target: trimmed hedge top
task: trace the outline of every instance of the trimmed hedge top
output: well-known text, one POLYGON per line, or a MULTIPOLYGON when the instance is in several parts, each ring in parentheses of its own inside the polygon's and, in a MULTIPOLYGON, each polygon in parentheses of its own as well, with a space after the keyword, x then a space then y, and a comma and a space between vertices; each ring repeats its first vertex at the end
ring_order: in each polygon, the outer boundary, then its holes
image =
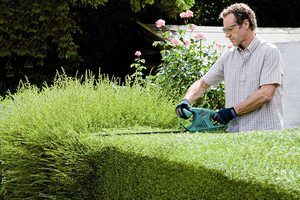
POLYGON ((196 169, 199 167, 210 170, 214 170, 230 179, 246 182, 250 184, 260 184, 264 187, 271 186, 286 193, 297 193, 299 196, 300 188, 300 165, 299 161, 300 155, 300 134, 298 129, 280 132, 269 131, 261 132, 214 134, 209 133, 148 135, 120 136, 118 137, 92 138, 98 140, 100 144, 105 143, 110 147, 114 147, 120 151, 126 153, 130 153, 140 157, 158 158, 165 161, 178 163, 190 166, 196 169))

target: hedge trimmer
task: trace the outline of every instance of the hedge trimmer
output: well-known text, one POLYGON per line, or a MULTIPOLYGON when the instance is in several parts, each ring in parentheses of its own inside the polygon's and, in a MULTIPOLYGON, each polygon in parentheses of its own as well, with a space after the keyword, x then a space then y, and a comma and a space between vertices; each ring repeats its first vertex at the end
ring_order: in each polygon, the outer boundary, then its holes
POLYGON ((156 131, 145 132, 127 133, 124 132, 120 133, 116 133, 112 134, 108 133, 101 133, 101 136, 117 135, 138 134, 155 134, 172 133, 193 132, 208 132, 219 131, 223 131, 225 130, 227 126, 219 123, 213 120, 212 121, 212 117, 216 112, 216 111, 209 109, 193 107, 192 106, 189 110, 185 109, 183 110, 185 114, 188 118, 185 122, 181 121, 180 122, 180 126, 185 130, 178 130, 156 131), (190 124, 186 125, 184 125, 188 123, 191 122, 190 124))
POLYGON ((213 120, 212 121, 212 117, 216 112, 216 111, 209 109, 192 107, 189 110, 185 109, 183 110, 185 114, 189 119, 192 115, 192 121, 190 125, 186 126, 181 122, 180 121, 180 126, 184 128, 186 130, 184 131, 193 132, 209 132, 214 131, 223 130, 228 126, 224 125, 223 125, 213 120))

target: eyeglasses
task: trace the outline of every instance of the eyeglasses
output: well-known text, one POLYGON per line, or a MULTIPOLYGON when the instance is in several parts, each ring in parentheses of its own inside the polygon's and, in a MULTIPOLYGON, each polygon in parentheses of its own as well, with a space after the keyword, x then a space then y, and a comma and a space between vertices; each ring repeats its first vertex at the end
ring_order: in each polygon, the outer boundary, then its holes
POLYGON ((225 33, 227 33, 233 30, 235 27, 236 26, 239 24, 235 23, 234 24, 226 28, 222 28, 222 31, 225 33))

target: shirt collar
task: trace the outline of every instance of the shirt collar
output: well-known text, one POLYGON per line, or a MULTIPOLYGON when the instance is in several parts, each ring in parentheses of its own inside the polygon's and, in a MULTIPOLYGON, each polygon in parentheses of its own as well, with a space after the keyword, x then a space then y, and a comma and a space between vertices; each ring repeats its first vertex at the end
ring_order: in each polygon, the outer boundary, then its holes
POLYGON ((257 47, 259 43, 259 40, 255 35, 253 39, 249 45, 246 49, 242 49, 242 48, 238 46, 237 49, 240 53, 241 52, 245 50, 248 50, 250 53, 251 54, 254 52, 257 47))

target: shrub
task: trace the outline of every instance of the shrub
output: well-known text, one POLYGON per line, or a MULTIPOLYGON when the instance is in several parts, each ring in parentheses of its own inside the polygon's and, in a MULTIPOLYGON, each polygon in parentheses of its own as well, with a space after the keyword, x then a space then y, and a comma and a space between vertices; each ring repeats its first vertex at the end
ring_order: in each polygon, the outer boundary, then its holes
MULTIPOLYGON (((205 42, 206 38, 204 34, 200 32, 196 34, 193 33, 198 27, 193 24, 187 24, 175 34, 165 29, 165 21, 161 19, 156 22, 156 27, 160 30, 159 34, 163 37, 163 41, 154 41, 153 45, 162 49, 160 53, 162 62, 158 67, 158 69, 155 75, 150 75, 146 77, 146 82, 152 81, 167 91, 171 97, 177 100, 183 96, 191 84, 202 77, 218 59, 224 49, 224 45, 219 42, 209 43, 205 42), (194 36, 190 36, 191 32, 192 32, 194 36), (186 30, 190 30, 189 34, 186 30)), ((224 107, 225 100, 224 93, 224 85, 222 84, 218 87, 213 87, 197 102, 197 106, 215 109, 224 107)), ((141 74, 144 69, 146 69, 145 60, 138 57, 132 65, 130 65, 136 69, 134 75, 141 74)), ((182 16, 191 17, 192 11, 188 11, 180 14, 182 16)))
POLYGON ((146 126, 153 127, 168 128, 176 126, 178 121, 174 111, 174 105, 170 99, 159 89, 153 86, 142 87, 136 84, 130 86, 128 82, 124 85, 119 84, 118 79, 111 80, 107 77, 100 74, 97 80, 94 75, 87 73, 85 77, 69 77, 64 74, 58 74, 52 86, 45 85, 41 90, 27 82, 21 84, 17 93, 7 96, 2 102, 3 107, 0 112, 4 114, 0 117, 1 122, 0 127, 6 129, 13 131, 17 130, 23 132, 27 132, 38 127, 40 130, 53 132, 57 131, 62 132, 77 132, 82 134, 100 131, 106 128, 125 128, 137 126, 146 126))
POLYGON ((298 157, 300 152, 298 147, 299 135, 299 130, 280 132, 263 132, 220 134, 203 133, 199 134, 166 134, 113 136, 81 135, 74 133, 67 136, 58 132, 49 134, 45 132, 21 135, 6 134, 5 143, 1 157, 5 158, 4 169, 6 179, 3 183, 4 198, 9 199, 37 199, 41 198, 50 199, 243 199, 296 199, 300 198, 299 177, 299 166, 298 157))
POLYGON ((21 83, 17 93, 8 95, 0 101, 0 139, 1 143, 0 160, 4 162, 0 164, 1 176, 3 170, 3 176, 0 192, 7 200, 15 198, 22 199, 26 198, 37 199, 41 198, 60 199, 78 197, 78 199, 98 199, 96 198, 85 198, 94 187, 87 182, 93 177, 93 163, 88 163, 84 156, 89 156, 89 146, 82 146, 80 140, 86 136, 96 133, 103 132, 110 135, 115 130, 133 131, 142 129, 146 131, 158 128, 166 129, 178 127, 178 121, 174 111, 174 105, 171 100, 167 98, 163 91, 152 86, 142 87, 136 84, 129 87, 128 83, 121 85, 117 79, 109 79, 101 74, 97 80, 94 75, 87 73, 85 77, 68 77, 63 73, 57 75, 52 86, 45 85, 41 90, 27 82, 21 83), (92 176, 87 179, 81 176, 92 176))
MULTIPOLYGON (((203 39, 198 38, 190 39, 189 45, 184 45, 185 37, 185 30, 181 30, 178 37, 181 42, 177 45, 173 45, 174 38, 169 41, 164 42, 160 41, 154 43, 155 46, 160 45, 164 46, 161 52, 162 62, 159 66, 158 73, 156 74, 157 82, 161 87, 167 89, 165 90, 171 91, 171 95, 174 97, 182 97, 186 92, 189 86, 194 82, 202 77, 210 68, 216 61, 220 55, 220 50, 216 49, 215 43, 211 44, 204 44, 203 39)), ((224 84, 218 87, 212 87, 205 96, 197 102, 197 106, 209 108, 213 109, 220 108, 224 106, 224 84)))
POLYGON ((114 133, 123 129, 144 130, 154 127, 161 129, 175 127, 177 119, 174 113, 174 105, 160 89, 146 85, 146 87, 121 85, 102 76, 98 79, 88 73, 85 78, 73 78, 58 74, 53 86, 45 86, 41 91, 28 83, 22 84, 18 92, 0 100, 0 138, 1 144, 0 159, 2 163, 0 167, 3 178, 0 190, 1 199, 169 199, 199 199, 203 198, 232 199, 296 199, 300 197, 299 178, 299 129, 277 132, 267 131, 263 132, 216 134, 211 133, 134 135, 115 136, 114 133), (105 136, 101 135, 104 131, 109 134, 105 136))
MULTIPOLYGON (((143 135, 97 138, 99 146, 107 146, 97 153, 104 160, 98 161, 100 186, 96 191, 100 191, 101 199, 230 199, 298 199, 300 195, 299 174, 299 166, 298 157, 300 152, 298 147, 299 135, 299 130, 291 130, 283 132, 273 132, 269 131, 248 133, 214 134, 209 133, 199 134, 187 134, 143 135)), ((95 140, 94 136, 88 140, 95 140)))

